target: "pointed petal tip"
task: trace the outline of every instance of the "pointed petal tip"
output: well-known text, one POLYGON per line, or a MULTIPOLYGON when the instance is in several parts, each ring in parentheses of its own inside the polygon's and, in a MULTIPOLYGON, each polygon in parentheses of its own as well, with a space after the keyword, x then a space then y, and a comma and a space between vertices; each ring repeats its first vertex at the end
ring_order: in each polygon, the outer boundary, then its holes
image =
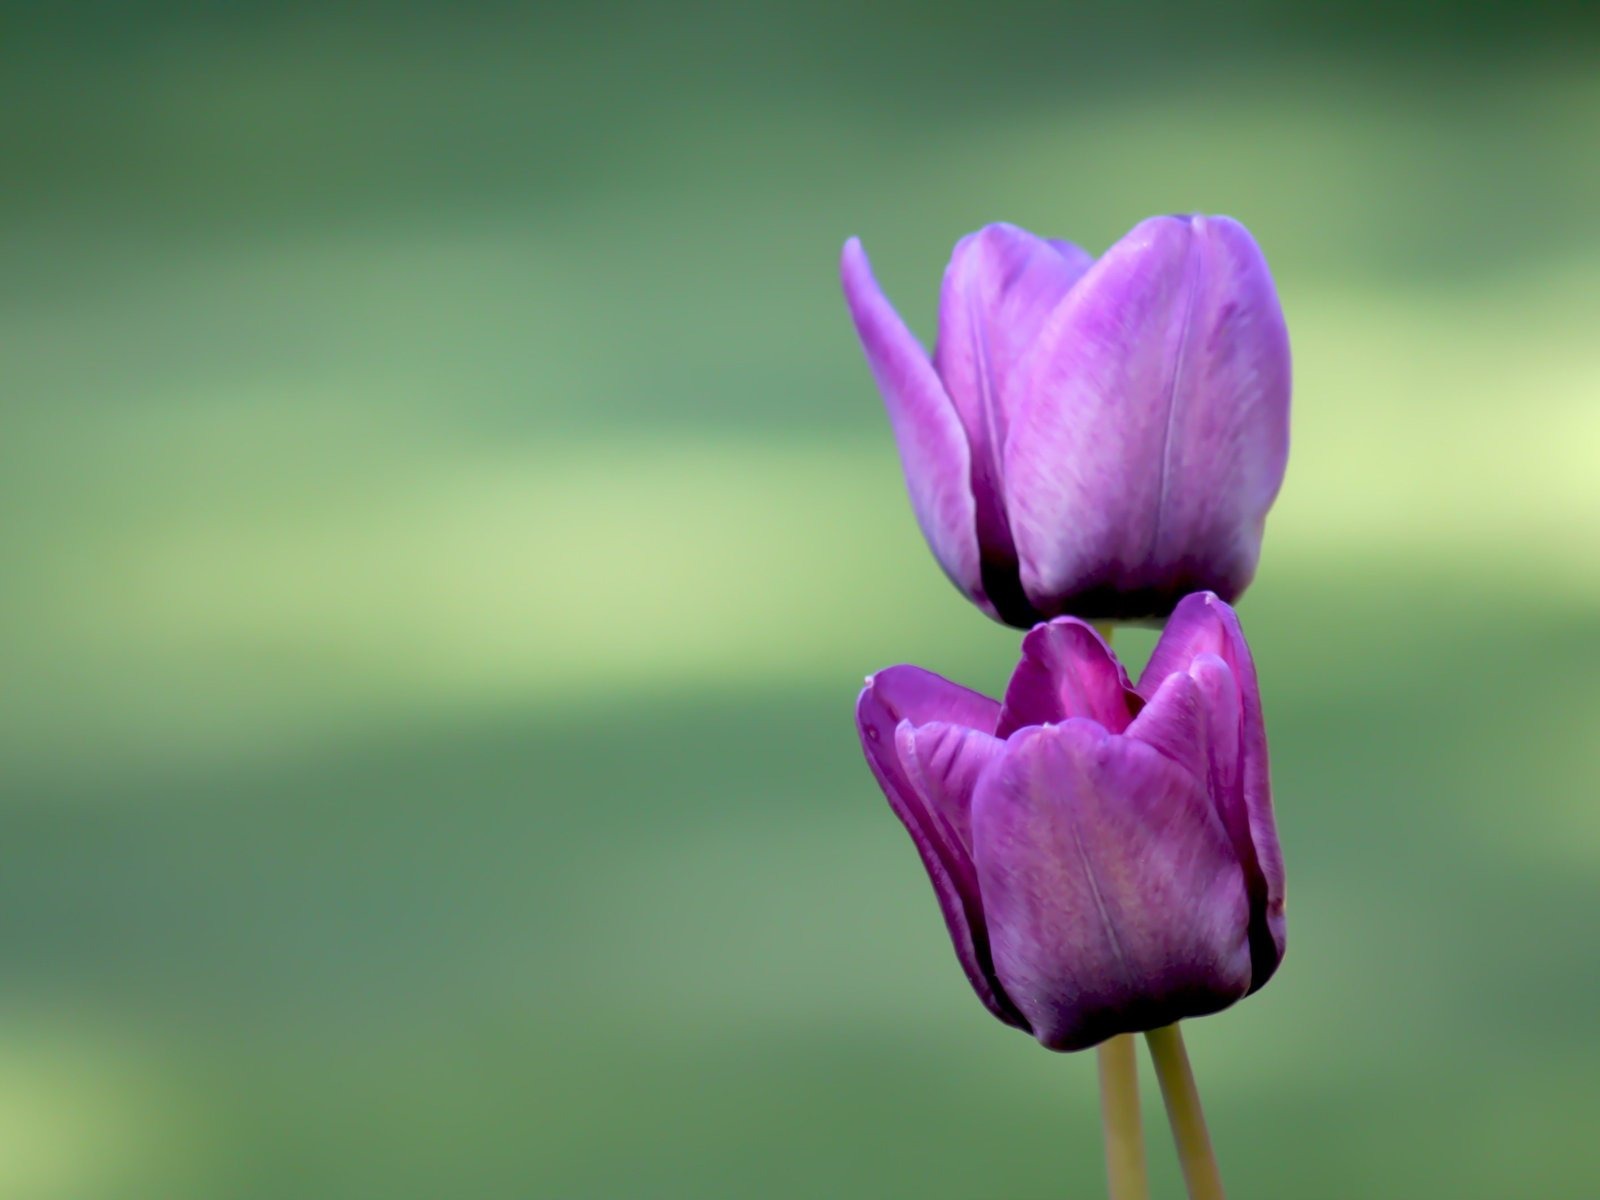
POLYGON ((1113 732, 1121 732, 1133 717, 1127 698, 1132 689, 1124 668, 1100 633, 1091 624, 1076 617, 1058 617, 1035 626, 1023 638, 1020 661, 1007 685, 999 729, 1002 736, 1025 726, 1061 722, 1074 717, 1087 717, 1113 732))
POLYGON ((847 241, 841 256, 841 281, 847 308, 889 416, 914 513, 938 563, 960 590, 975 599, 983 595, 971 479, 970 451, 958 415, 922 344, 905 324, 879 286, 858 238, 847 241))
POLYGON ((1209 236, 1231 239, 1258 248, 1257 240, 1245 224, 1233 217, 1225 214, 1195 214, 1192 220, 1197 231, 1209 236))
POLYGON ((1160 214, 1143 219, 1136 224, 1116 244, 1132 241, 1151 241, 1175 238, 1187 240, 1195 230, 1198 214, 1160 214))
POLYGON ((1203 610, 1210 610, 1219 614, 1235 615, 1233 608, 1214 591, 1208 589, 1189 593, 1183 596, 1173 608, 1171 617, 1199 615, 1203 610))
POLYGON ((840 275, 847 299, 853 310, 858 302, 858 295, 864 291, 869 294, 879 292, 872 270, 870 260, 859 237, 851 236, 844 243, 840 253, 840 275))
POLYGON ((1114 657, 1109 645, 1094 624, 1079 617, 1062 615, 1035 624, 1025 633, 1021 645, 1022 658, 1036 657, 1047 648, 1052 639, 1062 635, 1058 631, 1074 628, 1084 630, 1089 637, 1114 657))
POLYGON ((910 664, 900 664, 881 669, 870 676, 859 697, 857 707, 858 718, 865 715, 889 729, 908 718, 915 726, 940 721, 988 733, 993 733, 999 714, 999 702, 953 682, 935 673, 910 664))

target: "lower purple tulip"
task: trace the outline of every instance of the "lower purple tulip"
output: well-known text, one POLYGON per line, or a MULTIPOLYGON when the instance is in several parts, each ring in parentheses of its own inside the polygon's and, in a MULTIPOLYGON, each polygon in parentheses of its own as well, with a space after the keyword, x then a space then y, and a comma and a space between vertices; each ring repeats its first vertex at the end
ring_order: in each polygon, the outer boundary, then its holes
POLYGON ((1136 689, 1098 632, 1073 617, 1036 626, 1024 639, 1021 660, 1000 703, 913 666, 894 666, 869 678, 856 713, 868 764, 923 858, 963 968, 980 999, 1000 1020, 1030 1032, 1049 1049, 1068 1051, 1224 1008, 1266 983, 1285 952, 1283 865, 1272 815, 1265 734, 1254 666, 1234 612, 1215 595, 1198 592, 1179 602, 1136 689))

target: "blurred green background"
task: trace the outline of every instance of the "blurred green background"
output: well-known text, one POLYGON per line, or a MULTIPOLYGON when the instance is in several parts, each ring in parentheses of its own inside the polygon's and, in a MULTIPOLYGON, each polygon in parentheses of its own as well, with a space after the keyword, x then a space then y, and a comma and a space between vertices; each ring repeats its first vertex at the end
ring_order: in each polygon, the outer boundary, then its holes
MULTIPOLYGON (((0 540, 0 1194, 12 1200, 273 1197, 1094 1197, 1101 1189, 1092 1056, 1053 1056, 989 1019, 966 989, 912 850, 859 761, 849 710, 866 671, 907 659, 992 690, 1005 678, 1016 636, 975 617, 934 568, 911 521, 886 424, 836 291, 838 246, 860 233, 907 318, 930 336, 939 272, 958 235, 1001 218, 1101 249, 1150 212, 1229 212, 1258 233, 1280 282, 1296 350, 1295 454, 1244 616, 1262 669, 1290 877, 1291 955, 1271 988, 1188 1032, 1226 1175, 1237 1198, 1600 1196, 1600 810, 1599 806, 1600 530, 1600 76, 1594 7, 1459 5, 862 6, 822 4, 355 7, 7 6, 1 39, 0 540)), ((1146 1096, 1159 1187, 1178 1194, 1152 1089, 1146 1096)))

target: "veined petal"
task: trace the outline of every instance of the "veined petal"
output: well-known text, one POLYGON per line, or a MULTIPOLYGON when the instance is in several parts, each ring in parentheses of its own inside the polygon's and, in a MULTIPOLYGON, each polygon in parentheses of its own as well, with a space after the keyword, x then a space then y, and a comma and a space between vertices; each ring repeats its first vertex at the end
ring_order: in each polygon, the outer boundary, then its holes
POLYGON ((901 763, 915 788, 949 826, 961 848, 970 859, 972 849, 970 809, 978 777, 1001 753, 1005 743, 990 733, 941 722, 915 726, 903 720, 896 731, 896 743, 901 763))
POLYGON ((933 361, 974 443, 996 421, 995 447, 1002 443, 1013 397, 1007 396, 1006 382, 1061 300, 1094 261, 1092 255, 1068 242, 1044 239, 1014 225, 997 222, 963 238, 954 248, 941 288, 938 340, 933 361))
POLYGON ((993 614, 983 590, 979 559, 970 452, 960 419, 926 353, 879 288, 858 238, 847 241, 841 258, 841 277, 847 304, 872 371, 888 411, 913 508, 922 531, 940 565, 956 586, 993 614))
POLYGON ((1064 597, 1102 589, 1126 591, 1146 586, 1139 573, 1150 545, 1160 498, 1159 468, 1172 366, 1182 339, 1190 238, 1187 223, 1160 217, 1140 224, 1093 265, 1060 305, 1018 369, 1022 401, 1012 421, 1003 454, 1008 508, 1026 594, 1041 610, 1056 611, 1064 597))
POLYGON ((987 736, 999 711, 995 702, 918 668, 900 665, 871 677, 857 702, 857 723, 866 760, 896 815, 910 834, 932 885, 960 964, 979 998, 994 1015, 1008 1024, 1021 1025, 1021 1018, 995 980, 981 900, 971 853, 961 789, 977 764, 969 755, 983 755, 985 748, 975 739, 987 736), (937 723, 941 731, 927 735, 919 753, 916 732, 922 722, 937 723), (963 749, 962 730, 973 732, 974 745, 963 749))
POLYGON ((1243 228, 1227 218, 1162 218, 1144 221, 1109 250, 1067 294, 1017 370, 1019 403, 1002 452, 1006 500, 1024 591, 1040 611, 1057 612, 1070 599, 1076 615, 1140 618, 1165 615, 1177 595, 1208 587, 1236 596, 1254 571, 1265 514, 1279 487, 1286 459, 1289 385, 1287 339, 1275 292, 1258 249, 1243 228))
POLYGON ((1001 760, 981 778, 973 809, 975 858, 998 981, 1043 1045, 1056 1050, 1083 1049, 1118 1033, 1147 1029, 1222 1009, 1244 994, 1251 981, 1244 881, 1225 834, 1194 775, 1143 742, 1108 734, 1090 721, 1073 719, 1065 724, 1028 729, 1011 739, 1001 760))
POLYGON ((1291 367, 1287 330, 1273 281, 1259 246, 1244 227, 1227 217, 1194 217, 1191 227, 1198 272, 1171 395, 1153 561, 1175 565, 1200 558, 1208 563, 1206 584, 1230 599, 1241 593, 1254 575, 1265 517, 1282 484, 1288 452, 1291 367))
MULTIPOLYGON (((1221 728, 1227 703, 1237 704, 1238 796, 1237 805, 1242 809, 1249 842, 1238 845, 1251 897, 1254 968, 1252 991, 1263 985, 1275 970, 1286 948, 1284 865, 1272 807, 1269 756, 1259 686, 1251 653, 1236 614, 1228 605, 1209 592, 1186 596, 1176 607, 1140 679, 1138 690, 1154 707, 1155 698, 1172 674, 1192 674, 1205 694, 1213 731, 1221 728), (1225 664, 1235 691, 1220 687, 1215 669, 1203 664, 1211 655, 1225 664)), ((1226 818, 1237 842, 1241 831, 1238 817, 1226 818)))
POLYGON ((971 452, 979 543, 984 553, 1007 561, 1014 574, 1015 558, 1004 509, 1000 455, 1016 394, 1011 382, 1015 367, 1057 304, 1093 261, 1087 253, 1068 243, 1052 243, 1010 224, 992 224, 962 239, 955 247, 941 287, 938 337, 933 362, 965 429, 971 452))
POLYGON ((1035 627, 1023 638, 1022 657, 1009 682, 995 734, 1003 739, 1024 726, 1061 722, 1076 717, 1089 718, 1115 734, 1124 731, 1141 701, 1131 686, 1125 671, 1097 630, 1074 618, 1061 618, 1035 627))

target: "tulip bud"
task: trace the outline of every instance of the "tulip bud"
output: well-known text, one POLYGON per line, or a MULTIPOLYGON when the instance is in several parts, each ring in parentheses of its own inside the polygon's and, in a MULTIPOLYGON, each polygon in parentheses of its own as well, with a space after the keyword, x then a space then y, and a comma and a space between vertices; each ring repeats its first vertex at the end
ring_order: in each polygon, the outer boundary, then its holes
POLYGON ((1069 243, 1042 239, 1011 225, 991 225, 958 242, 943 280, 936 349, 931 359, 879 289, 859 240, 846 243, 841 266, 844 296, 887 407, 916 517, 939 563, 958 587, 993 618, 1021 628, 1063 613, 1094 620, 1159 621, 1188 593, 1206 589, 1234 601, 1250 582, 1258 560, 1265 516, 1281 484, 1287 457, 1291 362, 1282 311, 1263 256, 1249 232, 1230 218, 1197 216, 1146 219, 1097 260, 1069 243))
POLYGON ((1272 814, 1265 733, 1253 663, 1234 612, 1213 594, 1194 594, 1179 603, 1136 689, 1099 633, 1075 618, 1059 618, 1028 633, 1020 662, 1000 703, 910 665, 890 668, 871 677, 858 702, 857 720, 867 760, 894 811, 909 832, 931 879, 961 964, 981 1001, 1002 1021, 1028 1031, 1051 1050, 1079 1050, 1121 1033, 1148 1030, 1224 1008, 1265 984, 1285 952, 1284 871, 1272 814))

